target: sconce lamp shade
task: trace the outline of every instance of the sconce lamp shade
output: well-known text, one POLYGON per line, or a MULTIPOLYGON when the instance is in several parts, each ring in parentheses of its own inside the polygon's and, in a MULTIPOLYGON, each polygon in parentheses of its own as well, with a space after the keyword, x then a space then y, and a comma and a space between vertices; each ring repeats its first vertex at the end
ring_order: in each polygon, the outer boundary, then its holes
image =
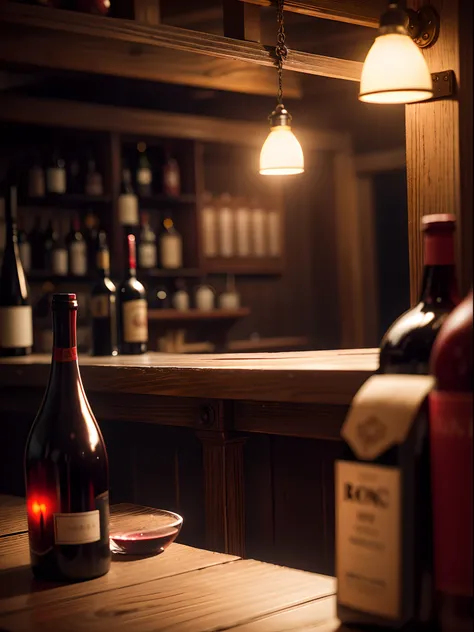
POLYGON ((289 125, 279 125, 272 128, 262 147, 260 155, 260 174, 265 175, 289 175, 298 174, 304 172, 304 158, 302 149, 300 144, 289 125))
POLYGON ((360 87, 359 100, 370 103, 389 104, 413 103, 432 98, 433 94, 432 78, 426 62, 421 51, 408 34, 393 32, 379 35, 370 49, 363 66, 360 87))

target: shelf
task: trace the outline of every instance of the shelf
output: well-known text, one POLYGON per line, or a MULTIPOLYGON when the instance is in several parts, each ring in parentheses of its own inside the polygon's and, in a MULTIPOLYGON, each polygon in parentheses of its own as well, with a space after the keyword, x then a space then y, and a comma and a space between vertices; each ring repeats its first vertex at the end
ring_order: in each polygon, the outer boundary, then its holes
POLYGON ((174 207, 188 205, 195 205, 197 197, 193 194, 183 194, 177 197, 173 197, 160 194, 149 196, 139 196, 139 205, 141 209, 148 209, 157 206, 163 207, 168 205, 174 207))
POLYGON ((149 321, 162 321, 174 322, 178 321, 182 323, 194 321, 232 320, 236 320, 250 315, 250 309, 242 307, 234 310, 226 309, 217 309, 209 311, 204 311, 196 309, 190 309, 186 311, 181 311, 173 309, 152 309, 148 311, 148 317, 149 321))
POLYGON ((65 283, 73 283, 88 284, 92 283, 96 280, 96 276, 87 275, 83 276, 65 275, 54 275, 46 271, 32 270, 26 274, 28 282, 33 283, 39 283, 50 282, 54 284, 65 283))
POLYGON ((231 257, 227 258, 223 257, 217 257, 215 258, 209 258, 204 261, 203 269, 206 274, 224 274, 247 275, 281 275, 283 272, 283 262, 281 258, 277 257, 273 258, 267 257, 259 257, 245 258, 231 257))
POLYGON ((150 279, 157 278, 197 278, 203 276, 202 270, 195 268, 184 268, 182 269, 170 270, 160 269, 142 270, 138 269, 137 276, 140 278, 150 279))
POLYGON ((60 195, 48 195, 38 198, 31 198, 25 197, 20 199, 19 203, 19 207, 52 208, 76 209, 85 207, 110 204, 113 199, 109 196, 90 196, 83 194, 66 194, 60 195))

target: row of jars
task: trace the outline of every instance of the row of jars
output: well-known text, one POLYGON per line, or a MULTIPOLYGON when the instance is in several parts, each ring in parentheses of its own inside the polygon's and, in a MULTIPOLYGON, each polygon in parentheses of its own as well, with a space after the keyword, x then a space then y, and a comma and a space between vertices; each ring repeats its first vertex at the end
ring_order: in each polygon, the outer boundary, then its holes
POLYGON ((257 200, 250 201, 244 198, 234 198, 225 193, 217 198, 206 192, 201 212, 202 219, 203 251, 206 258, 220 257, 237 257, 241 258, 262 257, 280 257, 282 253, 281 214, 275 208, 266 208, 257 200))

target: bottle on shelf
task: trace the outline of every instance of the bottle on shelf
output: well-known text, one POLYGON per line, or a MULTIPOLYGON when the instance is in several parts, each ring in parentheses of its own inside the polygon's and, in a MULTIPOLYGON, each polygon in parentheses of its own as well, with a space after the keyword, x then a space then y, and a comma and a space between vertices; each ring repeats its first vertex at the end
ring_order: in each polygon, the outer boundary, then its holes
POLYGON ((93 196, 102 196, 104 192, 103 187, 103 180, 102 175, 97 168, 95 159, 91 156, 90 156, 87 162, 87 168, 85 182, 85 191, 86 195, 93 196))
POLYGON ((67 189, 66 166, 65 161, 62 157, 59 151, 55 149, 52 155, 51 160, 46 172, 46 184, 48 193, 53 194, 65 194, 67 189))
POLYGON ((68 274, 69 266, 69 256, 65 241, 60 231, 56 229, 53 232, 53 239, 51 253, 51 271, 53 275, 61 276, 65 276, 68 274))
POLYGON ((28 183, 27 188, 29 198, 41 198, 45 196, 46 189, 45 182, 45 174, 38 157, 35 156, 35 158, 31 166, 28 171, 28 183))
POLYGON ((28 286, 21 262, 18 248, 16 219, 17 213, 17 189, 13 186, 8 186, 5 192, 6 241, 0 275, 0 356, 21 356, 29 354, 32 348, 33 342, 32 309, 30 304, 28 286))
POLYGON ((25 273, 28 273, 31 269, 31 245, 26 231, 19 227, 18 234, 18 243, 20 259, 25 273))
POLYGON ((71 221, 71 228, 67 240, 69 260, 69 274, 76 276, 85 276, 87 273, 87 245, 80 228, 80 221, 78 216, 74 215, 71 221))
POLYGON ((422 228, 424 232, 424 263, 423 284, 419 303, 399 317, 386 332, 381 343, 380 356, 380 373, 429 374, 429 360, 432 347, 441 326, 449 314, 459 301, 456 277, 454 240, 455 224, 455 216, 450 214, 425 215, 422 219, 422 228))
POLYGON ((121 191, 118 200, 118 216, 120 224, 127 226, 136 226, 138 223, 138 199, 133 188, 131 170, 126 166, 122 171, 121 191))
POLYGON ((268 255, 272 257, 281 257, 281 234, 280 213, 275 209, 270 209, 267 213, 267 233, 268 255))
POLYGON ((44 233, 42 227, 42 219, 38 214, 35 218, 32 229, 29 234, 29 240, 31 248, 31 265, 33 270, 44 270, 44 233))
POLYGON ((68 161, 67 170, 67 184, 68 192, 72 194, 82 194, 84 191, 84 184, 83 179, 81 176, 81 168, 79 160, 74 156, 68 161))
POLYGON ((27 440, 25 455, 26 498, 31 564, 34 575, 41 579, 74 581, 91 579, 108 573, 111 556, 109 542, 109 482, 107 453, 103 438, 84 391, 77 359, 76 327, 77 303, 76 294, 54 294, 52 301, 53 325, 53 349, 50 375, 46 393, 27 440))
POLYGON ((236 253, 240 257, 249 257, 251 253, 251 231, 250 218, 251 218, 249 205, 245 199, 242 198, 236 201, 235 218, 236 253))
POLYGON ((240 308, 240 296, 236 289, 235 279, 234 275, 227 275, 226 282, 226 291, 220 294, 218 300, 219 308, 232 310, 240 308))
POLYGON ((53 243, 56 239, 56 235, 53 224, 53 220, 49 219, 47 223, 44 235, 43 247, 44 249, 44 269, 48 270, 52 270, 52 253, 53 243))
POLYGON ((99 230, 97 241, 97 259, 96 264, 99 277, 91 290, 92 342, 92 348, 91 352, 93 356, 106 356, 117 355, 116 290, 115 284, 110 280, 110 258, 105 231, 99 230))
POLYGON ((267 254, 266 241, 265 211, 263 209, 259 201, 255 199, 252 203, 251 212, 251 230, 253 245, 252 254, 257 257, 263 257, 267 254))
POLYGON ((190 299, 189 294, 186 289, 186 285, 184 279, 177 279, 175 283, 175 291, 172 297, 172 304, 173 308, 179 311, 185 311, 189 310, 190 306, 190 299))
POLYGON ((234 216, 232 208, 232 199, 229 193, 223 193, 220 198, 218 208, 218 245, 219 255, 222 257, 232 257, 234 254, 234 216))
POLYGON ((130 234, 127 236, 128 252, 128 264, 125 278, 118 288, 117 295, 117 310, 118 350, 120 354, 141 354, 147 352, 148 334, 148 321, 146 292, 144 287, 136 277, 136 245, 134 235, 130 234))
POLYGON ((170 197, 178 197, 181 192, 181 179, 179 166, 177 160, 171 156, 169 152, 166 152, 165 162, 163 168, 163 193, 170 197))
POLYGON ((214 309, 215 305, 215 292, 211 286, 206 283, 206 279, 202 277, 200 284, 195 291, 195 304, 197 309, 204 311, 210 311, 214 309))
POLYGON ((157 267, 157 250, 156 237, 155 233, 151 227, 149 215, 147 212, 141 212, 141 229, 138 250, 138 264, 141 269, 153 269, 157 267))
POLYGON ((205 192, 203 197, 202 212, 201 210, 202 222, 203 248, 204 256, 209 258, 216 257, 218 253, 217 226, 217 213, 215 203, 210 192, 205 192))
POLYGON ((431 492, 433 503, 434 559, 434 577, 438 623, 442 630, 471 630, 473 626, 473 430, 473 295, 472 287, 470 293, 453 311, 445 321, 433 346, 430 362, 430 369, 436 380, 435 388, 430 395, 431 492))
POLYGON ((146 146, 143 142, 138 144, 139 154, 138 165, 136 175, 136 180, 137 192, 139 196, 148 197, 152 195, 153 189, 153 175, 151 165, 146 152, 146 146))
POLYGON ((98 245, 99 222, 97 217, 90 209, 86 214, 84 221, 85 228, 84 235, 87 247, 88 269, 91 271, 95 269, 96 265, 98 245))
POLYGON ((183 243, 181 234, 176 229, 173 221, 169 213, 166 213, 163 222, 163 229, 160 235, 159 243, 160 257, 160 264, 163 269, 179 269, 183 267, 183 243))

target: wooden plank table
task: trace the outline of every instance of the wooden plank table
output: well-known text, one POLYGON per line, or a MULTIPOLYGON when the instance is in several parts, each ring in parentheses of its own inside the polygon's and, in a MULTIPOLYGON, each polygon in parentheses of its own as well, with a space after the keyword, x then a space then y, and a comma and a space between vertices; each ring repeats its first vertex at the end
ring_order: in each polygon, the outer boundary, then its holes
POLYGON ((153 632, 168 630, 188 632, 207 632, 221 630, 234 630, 240 632, 310 632, 333 632, 340 628, 335 616, 335 578, 290 569, 260 562, 174 544, 162 555, 139 559, 122 557, 112 562, 110 573, 100 578, 75 584, 46 583, 34 580, 30 569, 24 500, 0 495, 0 632, 50 632, 114 631, 153 632))

